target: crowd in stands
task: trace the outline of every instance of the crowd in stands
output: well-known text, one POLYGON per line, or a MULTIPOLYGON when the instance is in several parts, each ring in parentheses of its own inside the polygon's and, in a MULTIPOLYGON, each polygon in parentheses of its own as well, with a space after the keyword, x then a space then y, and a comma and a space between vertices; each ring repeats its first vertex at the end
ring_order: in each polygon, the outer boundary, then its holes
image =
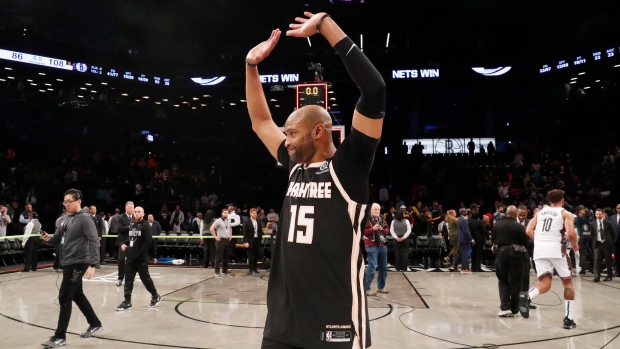
MULTIPOLYGON (((229 119, 188 117, 175 119, 120 113, 108 113, 7 101, 0 108, 0 201, 20 213, 26 203, 31 203, 38 213, 44 229, 51 230, 62 208, 61 201, 65 190, 76 187, 85 193, 84 205, 96 205, 99 213, 110 214, 130 200, 156 216, 164 203, 170 208, 180 205, 182 212, 204 213, 209 205, 208 196, 215 197, 216 214, 223 206, 275 208, 278 212, 286 187, 287 174, 269 155, 252 132, 247 115, 239 112, 229 119), (154 142, 147 142, 141 129, 157 135, 154 142)), ((380 202, 385 213, 391 205, 431 207, 433 202, 438 202, 447 210, 478 204, 482 213, 493 212, 495 202, 526 206, 532 211, 552 187, 567 191, 566 202, 573 206, 582 205, 591 209, 615 205, 620 199, 618 195, 620 148, 611 144, 605 144, 585 150, 572 143, 549 145, 540 140, 521 140, 510 144, 494 154, 423 155, 418 153, 408 154, 399 146, 393 147, 385 155, 381 146, 377 152, 371 178, 371 196, 368 202, 380 202)), ((8 233, 19 235, 14 226, 8 233)))

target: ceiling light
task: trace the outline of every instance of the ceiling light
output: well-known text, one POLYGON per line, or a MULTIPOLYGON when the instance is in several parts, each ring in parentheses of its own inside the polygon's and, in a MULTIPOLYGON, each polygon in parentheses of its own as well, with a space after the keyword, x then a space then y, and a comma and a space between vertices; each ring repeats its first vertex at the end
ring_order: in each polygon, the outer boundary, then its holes
POLYGON ((128 96, 128 94, 126 93, 124 93, 120 95, 124 96, 128 96))
POLYGON ((149 96, 142 96, 143 99, 149 99, 149 96))
POLYGON ((86 86, 92 86, 92 84, 90 83, 85 83, 86 86))
POLYGON ((590 89, 590 86, 587 86, 582 89, 586 90, 584 89, 590 89))
POLYGON ((179 107, 179 104, 175 104, 174 107, 179 107))
POLYGON ((13 69, 9 67, 5 67, 6 70, 11 70, 13 69))
POLYGON ((232 106, 236 105, 236 103, 232 102, 228 103, 232 106))
POLYGON ((203 97, 211 97, 211 95, 203 95, 203 97))
POLYGON ((43 73, 39 72, 41 73, 37 73, 40 75, 44 76, 47 74, 43 73))
POLYGON ((56 81, 61 81, 59 82, 65 81, 63 79, 57 78, 56 81))
POLYGON ((195 100, 199 100, 199 98, 198 97, 194 97, 191 99, 195 100))
POLYGON ((570 79, 572 82, 572 80, 576 80, 579 78, 575 77, 570 79))
POLYGON ((93 90, 91 90, 91 93, 97 93, 97 91, 93 90))
POLYGON ((86 90, 86 88, 84 87, 80 87, 81 90, 86 90))
POLYGON ((335 92, 333 90, 329 90, 328 93, 332 94, 335 92))
POLYGON ((161 100, 165 102, 166 102, 169 100, 165 98, 163 99, 161 100))
POLYGON ((330 100, 336 100, 336 98, 335 97, 331 97, 331 98, 328 99, 330 100))
POLYGON ((153 103, 160 105, 158 104, 160 104, 162 103, 158 101, 156 102, 153 103))
POLYGON ((204 104, 199 105, 202 107, 206 107, 208 105, 204 104))
POLYGON ((587 73, 583 72, 579 72, 581 73, 578 73, 578 75, 584 75, 587 73))
POLYGON ((101 82, 102 85, 108 85, 107 82, 101 82))
POLYGON ((43 90, 39 90, 39 92, 43 92, 43 93, 47 91, 43 90))

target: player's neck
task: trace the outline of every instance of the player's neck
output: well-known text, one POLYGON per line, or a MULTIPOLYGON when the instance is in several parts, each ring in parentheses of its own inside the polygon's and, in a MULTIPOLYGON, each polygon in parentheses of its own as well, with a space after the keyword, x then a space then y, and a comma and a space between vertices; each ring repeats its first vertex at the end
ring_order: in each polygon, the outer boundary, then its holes
POLYGON ((309 165, 313 163, 319 163, 324 161, 334 156, 335 152, 336 152, 336 148, 332 142, 326 149, 322 149, 320 148, 315 152, 314 156, 304 163, 305 166, 309 165))

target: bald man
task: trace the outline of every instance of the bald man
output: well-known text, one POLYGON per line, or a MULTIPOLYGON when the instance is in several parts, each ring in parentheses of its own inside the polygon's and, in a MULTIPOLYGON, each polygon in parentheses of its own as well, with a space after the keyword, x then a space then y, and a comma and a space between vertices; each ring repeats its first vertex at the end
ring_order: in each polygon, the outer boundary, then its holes
POLYGON ((136 273, 138 273, 142 282, 147 290, 153 296, 148 306, 150 308, 157 306, 161 300, 161 296, 158 294, 148 269, 148 253, 152 240, 151 225, 144 218, 144 209, 137 205, 133 210, 133 215, 134 223, 129 231, 127 236, 123 239, 120 247, 126 254, 126 261, 125 265, 126 271, 124 291, 124 300, 120 305, 115 308, 117 311, 132 310, 132 304, 131 299, 136 273))
POLYGON ((296 17, 286 35, 305 39, 320 32, 340 56, 347 70, 361 93, 353 114, 351 132, 337 149, 332 140, 332 121, 324 106, 310 105, 299 108, 289 115, 282 132, 272 118, 264 93, 257 67, 274 49, 281 35, 280 29, 273 30, 269 38, 249 51, 246 57, 246 95, 248 110, 253 129, 273 157, 289 169, 289 182, 282 208, 270 272, 267 297, 268 311, 262 344, 262 348, 365 348, 371 345, 366 299, 363 288, 364 264, 360 256, 360 243, 365 224, 363 220, 369 199, 369 177, 382 129, 386 98, 383 78, 369 60, 328 14, 304 12, 304 17, 296 17))

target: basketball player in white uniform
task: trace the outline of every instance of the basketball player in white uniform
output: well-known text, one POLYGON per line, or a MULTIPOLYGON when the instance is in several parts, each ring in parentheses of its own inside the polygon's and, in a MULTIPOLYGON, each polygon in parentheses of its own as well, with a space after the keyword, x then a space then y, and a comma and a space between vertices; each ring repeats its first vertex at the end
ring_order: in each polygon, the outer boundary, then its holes
POLYGON ((364 217, 369 199, 369 177, 382 129, 386 98, 383 78, 369 60, 328 14, 304 12, 304 17, 297 17, 286 32, 287 36, 306 38, 316 34, 324 36, 340 57, 361 94, 353 114, 351 131, 336 150, 331 133, 332 121, 324 106, 308 105, 296 110, 287 117, 283 134, 272 118, 264 93, 257 67, 273 50, 281 34, 279 29, 274 30, 269 39, 250 50, 246 57, 246 90, 248 110, 253 128, 272 156, 289 169, 289 184, 283 203, 269 277, 267 297, 267 315, 262 345, 263 349, 294 349, 301 348, 324 349, 364 349, 371 345, 364 281, 364 263, 360 255, 360 243, 364 227, 364 217))
POLYGON ((574 215, 563 208, 565 191, 554 189, 547 192, 547 198, 550 204, 535 214, 534 218, 530 220, 526 230, 527 235, 534 241, 534 257, 539 283, 526 292, 521 292, 519 299, 519 308, 521 315, 525 318, 529 317, 529 302, 539 295, 548 292, 551 287, 554 268, 564 285, 565 315, 563 322, 563 328, 570 329, 576 327, 573 317, 574 308, 575 292, 572 281, 572 264, 566 248, 566 236, 577 253, 579 249, 576 233, 574 227, 574 215))

